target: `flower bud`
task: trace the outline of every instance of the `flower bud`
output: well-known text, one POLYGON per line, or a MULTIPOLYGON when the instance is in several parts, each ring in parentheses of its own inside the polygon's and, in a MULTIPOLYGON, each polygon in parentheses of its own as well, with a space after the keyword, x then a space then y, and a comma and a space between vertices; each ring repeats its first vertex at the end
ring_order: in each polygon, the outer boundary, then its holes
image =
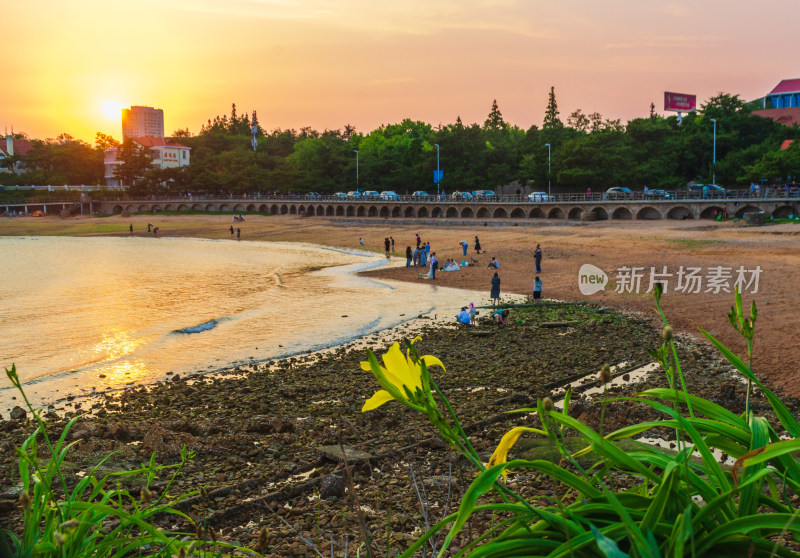
POLYGON ((545 397, 542 401, 542 405, 544 409, 544 410, 548 412, 553 410, 554 408, 554 404, 551 398, 549 397, 545 397))
POLYGON ((662 332, 662 337, 665 341, 670 342, 673 338, 673 331, 671 326, 667 325, 668 326, 665 326, 662 332))
POLYGON ((78 520, 74 519, 71 519, 62 523, 61 523, 60 527, 62 530, 78 528, 79 524, 78 520))
POLYGON ((599 372, 599 377, 602 384, 606 384, 611 381, 612 377, 610 366, 606 362, 601 368, 599 372))
POLYGON ((143 487, 141 491, 141 498, 143 503, 148 504, 152 499, 153 495, 152 491, 147 488, 148 487, 143 487))
POLYGON ((53 536, 53 539, 56 546, 62 546, 66 541, 66 536, 60 532, 56 531, 53 536))
POLYGON ((29 508, 31 503, 31 499, 29 493, 26 491, 21 491, 18 500, 18 504, 21 509, 25 510, 29 508))

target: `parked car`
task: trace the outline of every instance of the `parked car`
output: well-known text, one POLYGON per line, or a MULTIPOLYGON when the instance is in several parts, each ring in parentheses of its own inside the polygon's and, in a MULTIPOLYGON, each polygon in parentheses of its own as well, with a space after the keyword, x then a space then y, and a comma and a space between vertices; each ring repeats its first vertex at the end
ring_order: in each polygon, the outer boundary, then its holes
POLYGON ((673 195, 666 191, 661 189, 649 189, 647 192, 643 192, 643 199, 672 199, 673 195))
POLYGON ((629 188, 623 187, 610 187, 603 195, 603 199, 610 200, 623 200, 634 199, 635 195, 633 191, 629 188))
POLYGON ((348 197, 348 195, 346 193, 342 192, 337 192, 333 194, 334 199, 340 200, 349 198, 348 197))
POLYGON ((495 200, 497 196, 494 191, 490 190, 477 190, 472 192, 473 198, 479 200, 495 200))
POLYGON ((380 199, 385 200, 389 200, 396 201, 400 199, 399 195, 396 192, 392 191, 384 191, 380 193, 380 199))
POLYGON ((538 202, 542 202, 553 201, 554 197, 544 192, 533 192, 528 195, 528 201, 538 202))
POLYGON ((732 197, 735 192, 713 184, 693 184, 689 186, 689 197, 706 199, 713 198, 719 198, 732 197))
POLYGON ((379 192, 375 191, 369 191, 365 190, 363 193, 363 197, 366 199, 370 199, 375 200, 380 199, 380 195, 379 192))
POLYGON ((358 191, 349 191, 346 195, 347 198, 352 199, 361 199, 362 197, 362 193, 358 191))
POLYGON ((457 192, 459 191, 451 193, 450 199, 456 201, 473 201, 473 195, 468 192, 457 192))
POLYGON ((416 200, 428 200, 432 197, 425 191, 414 191, 412 194, 412 198, 416 200))

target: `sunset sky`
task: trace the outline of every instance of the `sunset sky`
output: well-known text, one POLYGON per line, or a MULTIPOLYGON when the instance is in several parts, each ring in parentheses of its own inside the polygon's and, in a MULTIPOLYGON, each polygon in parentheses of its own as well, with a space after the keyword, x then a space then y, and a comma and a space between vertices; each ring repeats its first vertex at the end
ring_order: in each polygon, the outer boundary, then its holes
POLYGON ((746 101, 765 95, 782 79, 800 77, 798 63, 797 0, 774 0, 762 6, 745 1, 539 0, 225 0, 113 0, 4 2, 0 26, 5 51, 0 61, 0 126, 41 139, 65 132, 92 143, 98 131, 121 138, 119 107, 144 104, 164 109, 166 135, 181 127, 196 133, 208 118, 229 113, 232 101, 241 112, 256 110, 264 129, 312 127, 319 130, 340 128, 349 123, 362 133, 406 117, 438 125, 452 123, 459 114, 465 123, 483 122, 495 98, 507 122, 526 128, 541 124, 550 86, 554 86, 563 121, 576 108, 625 121, 648 113, 651 101, 662 112, 664 90, 697 94, 699 104, 721 91, 740 94, 746 101), (113 118, 104 113, 115 106, 113 118))

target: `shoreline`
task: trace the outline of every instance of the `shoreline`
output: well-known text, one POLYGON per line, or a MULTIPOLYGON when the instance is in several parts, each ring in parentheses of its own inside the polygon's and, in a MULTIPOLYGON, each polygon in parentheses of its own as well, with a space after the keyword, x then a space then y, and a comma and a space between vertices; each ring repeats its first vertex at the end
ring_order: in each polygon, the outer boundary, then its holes
MULTIPOLYGON (((447 371, 435 370, 436 381, 451 401, 484 461, 509 427, 528 423, 528 414, 506 414, 511 409, 534 406, 537 398, 557 394, 557 388, 583 378, 583 385, 596 385, 596 371, 604 361, 616 365, 650 360, 646 350, 660 343, 659 331, 642 319, 591 306, 554 305, 515 309, 508 327, 495 326, 485 314, 475 328, 458 328, 441 322, 450 320, 414 319, 402 325, 317 354, 291 357, 251 371, 235 370, 225 377, 197 376, 140 387, 105 396, 74 427, 67 440, 79 442, 70 453, 70 473, 79 476, 101 456, 117 451, 103 467, 106 472, 142 462, 154 451, 160 464, 173 463, 183 445, 198 453, 172 491, 184 492, 205 487, 208 502, 197 496, 179 508, 198 521, 204 518, 225 541, 252 546, 262 525, 269 530, 268 556, 310 556, 316 554, 300 537, 329 547, 331 537, 341 553, 344 535, 359 541, 358 521, 347 493, 324 493, 325 480, 344 477, 344 465, 322 448, 343 446, 352 452, 349 465, 360 501, 370 503, 365 510, 368 527, 378 536, 391 523, 395 548, 407 548, 421 520, 413 477, 423 480, 431 502, 457 501, 471 480, 470 466, 461 460, 454 461, 425 419, 394 401, 365 414, 361 405, 379 387, 370 373, 359 369, 369 347, 380 357, 386 344, 418 334, 420 353, 441 357, 447 371), (542 324, 562 319, 572 325, 555 329, 542 324), (325 533, 316 532, 318 524, 326 525, 325 533)), ((735 410, 743 403, 744 384, 733 378, 712 351, 683 337, 678 345, 692 392, 724 398, 721 402, 735 410)), ((608 395, 625 396, 644 387, 667 385, 662 372, 649 373, 642 385, 622 369, 608 395)), ((651 412, 618 402, 609 404, 606 426, 614 429, 651 416, 651 412)), ((597 395, 575 391, 571 408, 586 424, 596 424, 600 413, 597 395)), ((6 451, 0 465, 0 504, 13 493, 14 457, 6 451)), ((18 443, 32 428, 19 421, 0 423, 10 442, 18 443)), ((532 439, 520 443, 516 456, 533 458, 542 450, 532 439)), ((509 481, 539 491, 526 474, 515 474, 509 481)), ((51 434, 59 431, 68 417, 50 414, 51 434)), ((669 432, 647 432, 652 436, 668 436, 669 432)), ((756 400, 756 408, 764 409, 764 401, 756 400)))

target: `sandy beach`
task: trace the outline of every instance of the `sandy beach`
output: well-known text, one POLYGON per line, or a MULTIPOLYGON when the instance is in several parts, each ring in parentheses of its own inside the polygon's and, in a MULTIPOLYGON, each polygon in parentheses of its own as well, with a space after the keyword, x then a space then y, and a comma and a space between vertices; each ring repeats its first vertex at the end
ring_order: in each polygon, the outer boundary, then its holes
MULTIPOLYGON (((489 292, 492 271, 485 267, 493 255, 500 263, 501 292, 530 295, 535 274, 533 255, 537 242, 543 249, 542 274, 544 298, 567 300, 587 300, 630 312, 639 312, 655 321, 651 294, 646 293, 651 267, 660 273, 665 265, 673 276, 669 279, 662 305, 676 330, 699 337, 697 326, 705 328, 742 355, 746 345, 728 323, 727 315, 733 302, 733 293, 707 291, 705 282, 698 293, 674 293, 679 268, 700 267, 706 275, 710 269, 720 266, 736 270, 742 265, 747 271, 761 267, 757 293, 744 292, 745 306, 755 299, 759 310, 754 353, 754 370, 774 387, 800 397, 800 352, 795 349, 800 330, 796 284, 800 273, 800 227, 792 224, 747 228, 735 223, 718 223, 707 221, 609 221, 586 224, 548 221, 525 226, 477 221, 474 226, 418 225, 402 221, 347 221, 317 217, 248 215, 244 223, 235 223, 244 242, 268 240, 306 242, 352 249, 360 248, 359 238, 364 238, 366 250, 383 253, 385 236, 395 238, 394 254, 404 262, 405 246, 414 246, 415 233, 430 244, 442 263, 448 258, 463 260, 459 241, 469 241, 468 261, 477 260, 474 266, 453 273, 438 272, 436 282, 441 285, 489 292), (586 297, 580 293, 577 276, 580 266, 589 263, 603 269, 613 279, 614 271, 624 266, 645 268, 639 292, 616 293, 612 288, 586 297), (473 244, 476 234, 485 253, 476 256, 473 244)), ((148 222, 160 227, 159 235, 230 239, 230 215, 135 215, 98 218, 21 218, 0 220, 0 235, 127 235, 132 223, 135 235, 147 235, 148 222)), ((371 276, 421 282, 420 269, 407 269, 401 263, 367 273, 371 276)))
MULTIPOLYGON (((407 269, 400 255, 419 232, 441 259, 462 259, 459 240, 470 242, 469 259, 477 264, 456 272, 436 274, 439 285, 476 289, 489 296, 490 257, 499 259, 502 294, 529 295, 534 274, 533 251, 538 242, 543 247, 542 276, 545 297, 596 303, 514 309, 510 326, 499 329, 482 309, 477 328, 455 329, 428 317, 319 353, 230 370, 224 377, 184 377, 62 404, 47 414, 52 432, 59 432, 68 418, 89 412, 72 429, 69 471, 72 483, 110 451, 103 473, 137 466, 155 452, 159 463, 173 463, 183 445, 196 453, 172 491, 204 490, 179 507, 196 522, 204 521, 219 540, 254 547, 262 528, 269 534, 259 551, 269 556, 353 556, 361 539, 360 516, 377 544, 394 554, 408 547, 429 524, 452 510, 475 474, 470 464, 449 450, 421 416, 394 402, 362 414, 362 404, 378 387, 373 377, 359 368, 368 347, 380 354, 390 342, 420 334, 419 352, 440 357, 448 369, 435 375, 485 461, 505 431, 530 420, 527 415, 508 415, 507 410, 535 405, 537 398, 556 395, 577 378, 584 388, 597 385, 596 372, 603 363, 619 366, 611 393, 618 397, 667 383, 658 369, 640 378, 634 371, 652 360, 646 352, 662 343, 650 294, 605 292, 583 297, 578 288, 576 272, 586 262, 610 272, 619 266, 761 266, 763 271, 755 299, 759 302, 755 372, 787 393, 798 394, 795 300, 793 287, 800 263, 796 248, 799 230, 792 225, 753 229, 688 222, 521 226, 419 227, 410 224, 342 222, 318 218, 248 216, 241 227, 243 241, 303 241, 356 250, 364 237, 366 249, 383 253, 383 238, 393 236, 399 262, 368 273, 372 276, 420 282, 419 269, 407 269), (476 254, 472 244, 477 233, 486 253, 476 254), (347 465, 335 454, 342 446, 349 454, 347 465), (543 325, 556 320, 569 325, 553 329, 543 325), (415 496, 424 486, 425 499, 415 496)), ((689 390, 741 414, 745 389, 710 347, 693 339, 696 325, 702 325, 741 352, 742 348, 726 319, 733 295, 709 293, 670 295, 668 289, 662 304, 680 339, 679 351, 689 390)), ((20 219, 0 221, 0 235, 127 235, 132 223, 135 235, 145 235, 148 222, 160 226, 160 235, 230 239, 229 216, 158 216, 72 219, 20 219)), ((34 428, 28 420, 3 416, 0 473, 0 523, 16 529, 16 458, 13 451, 34 428)), ((648 409, 619 402, 608 404, 605 427, 610 430, 657 417, 648 409)), ((570 414, 596 428, 601 415, 597 395, 576 387, 570 414)), ((558 487, 549 479, 521 473, 509 477, 509 484, 527 497, 554 495, 558 487)), ((517 456, 551 458, 553 450, 532 439, 518 445, 517 456)), ((493 517, 477 515, 454 544, 457 549, 492 522, 493 517)), ((754 412, 771 417, 771 410, 762 397, 753 397, 754 412)), ((669 439, 670 432, 654 428, 647 435, 669 439)))

